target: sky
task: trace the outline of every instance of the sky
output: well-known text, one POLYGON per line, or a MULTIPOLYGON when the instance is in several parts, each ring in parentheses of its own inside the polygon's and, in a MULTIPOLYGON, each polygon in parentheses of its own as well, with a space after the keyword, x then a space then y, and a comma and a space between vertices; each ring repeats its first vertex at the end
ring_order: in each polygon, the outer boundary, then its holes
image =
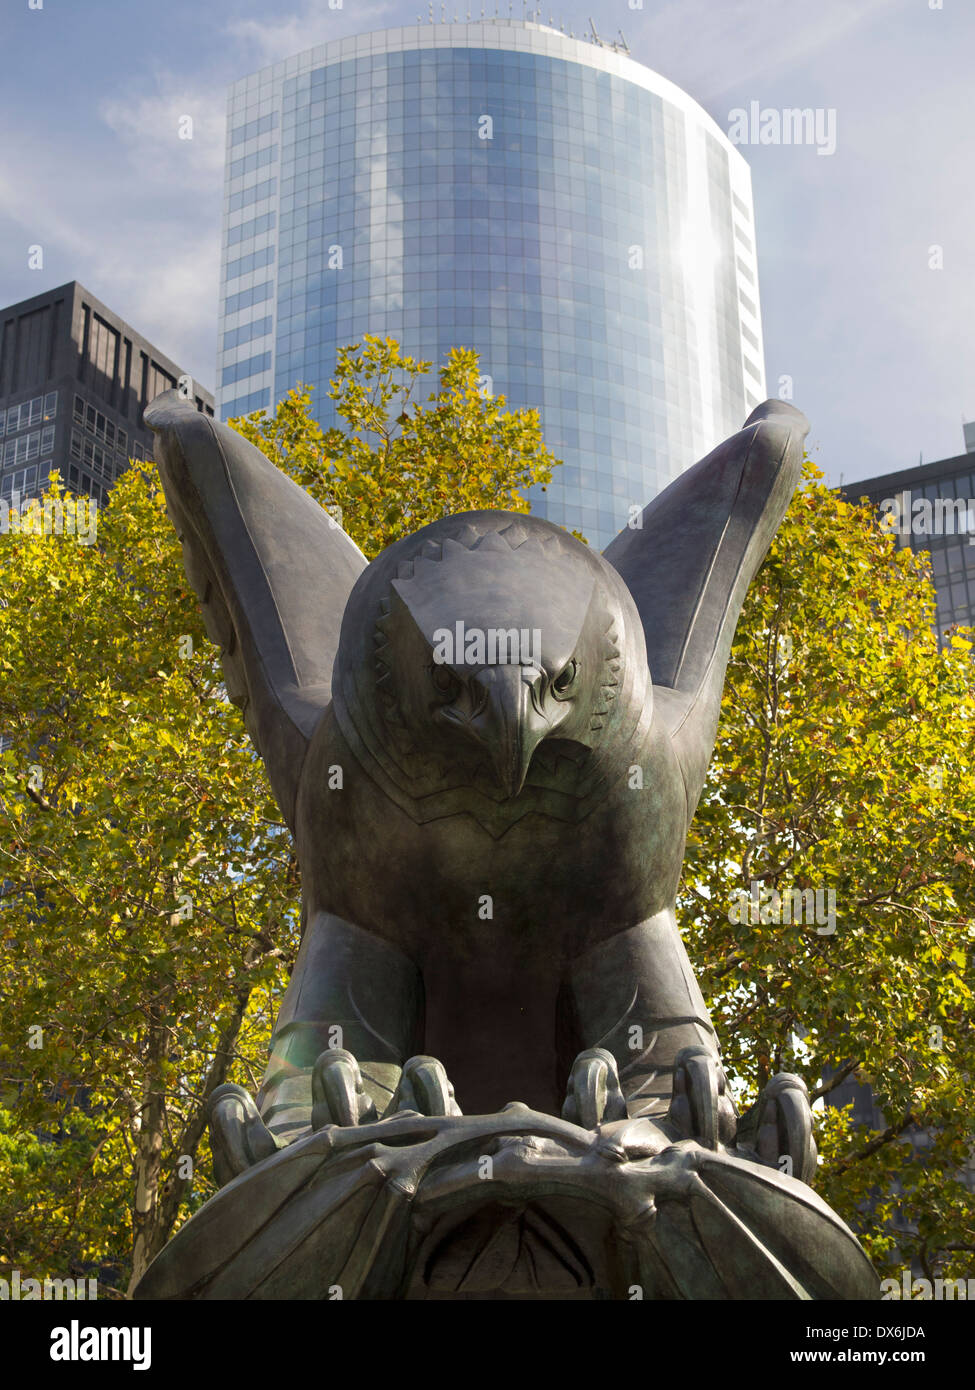
MULTIPOLYGON (((633 57, 683 87, 728 132, 736 109, 810 107, 835 123, 835 151, 820 155, 815 145, 742 144, 752 170, 769 395, 790 376, 793 400, 811 419, 808 449, 833 485, 963 453, 962 419, 975 419, 975 176, 975 4, 966 0, 586 0, 543 8, 539 14, 581 37, 592 19, 604 40, 623 32, 633 57)), ((205 386, 215 385, 220 226, 227 86, 262 66, 333 38, 427 20, 431 6, 414 0, 150 0, 0 0, 0 47, 4 55, 0 121, 0 306, 76 279, 205 386), (194 139, 178 139, 179 118, 192 114, 194 139), (43 269, 28 268, 29 246, 43 247, 43 269)), ((434 18, 480 18, 481 6, 435 4, 434 18)))

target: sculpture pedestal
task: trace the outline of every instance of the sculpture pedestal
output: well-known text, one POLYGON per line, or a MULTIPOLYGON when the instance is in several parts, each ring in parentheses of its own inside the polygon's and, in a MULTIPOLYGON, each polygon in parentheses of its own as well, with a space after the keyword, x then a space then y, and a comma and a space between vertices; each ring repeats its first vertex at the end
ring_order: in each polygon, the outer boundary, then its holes
POLYGON ((644 1119, 616 1121, 592 1131, 514 1103, 494 1116, 427 1116, 410 1112, 360 1127, 329 1126, 277 1152, 232 1181, 187 1222, 151 1265, 134 1293, 137 1299, 429 1299, 868 1300, 880 1297, 879 1280, 853 1234, 808 1186, 724 1145, 709 1149, 692 1140, 669 1144, 656 1125, 644 1119))

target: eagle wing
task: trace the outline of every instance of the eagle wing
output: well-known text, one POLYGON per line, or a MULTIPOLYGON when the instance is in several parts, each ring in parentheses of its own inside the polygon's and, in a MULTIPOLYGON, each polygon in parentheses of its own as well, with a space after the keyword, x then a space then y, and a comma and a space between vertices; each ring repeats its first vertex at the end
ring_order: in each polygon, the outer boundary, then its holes
POLYGON ((621 531, 604 553, 632 593, 643 625, 654 692, 669 719, 684 770, 692 811, 704 779, 717 727, 725 671, 744 597, 782 520, 799 479, 808 422, 801 412, 782 401, 768 400, 751 413, 742 429, 681 475, 645 508, 638 525, 621 531))
POLYGON ((286 821, 293 827, 297 783, 308 742, 330 699, 332 668, 347 598, 367 559, 323 508, 237 432, 201 413, 174 390, 157 397, 145 410, 145 422, 155 433, 155 452, 169 513, 181 541, 187 576, 200 600, 207 631, 219 646, 229 699, 241 707, 248 730, 265 763, 273 789, 286 821))

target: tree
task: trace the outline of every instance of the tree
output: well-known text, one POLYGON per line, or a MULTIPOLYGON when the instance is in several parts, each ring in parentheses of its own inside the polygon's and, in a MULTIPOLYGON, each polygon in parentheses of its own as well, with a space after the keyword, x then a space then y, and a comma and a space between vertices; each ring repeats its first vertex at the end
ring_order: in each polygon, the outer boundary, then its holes
POLYGON ((438 385, 423 404, 415 397, 432 364, 403 355, 395 341, 365 334, 361 350, 350 347, 339 350, 336 375, 329 394, 347 427, 324 430, 308 418, 311 396, 307 388, 292 389, 272 420, 257 413, 234 422, 239 430, 343 524, 369 559, 394 541, 445 515, 473 509, 531 510, 521 491, 535 484, 547 485, 558 462, 543 444, 537 410, 507 411, 505 397, 485 395, 476 351, 453 348, 440 370, 438 385))
MULTIPOLYGON (((115 1269, 123 1287, 212 1189, 204 1127, 206 1095, 225 1078, 256 1088, 277 999, 296 949, 298 888, 289 842, 236 709, 228 704, 151 467, 130 471, 116 486, 91 548, 66 535, 0 535, 0 728, 12 741, 0 761, 0 1260, 28 1276, 115 1269)), ((732 656, 712 772, 688 843, 682 916, 732 1075, 746 1104, 774 1070, 800 1070, 818 1097, 819 1190, 860 1233, 881 1269, 916 1257, 930 1274, 965 1275, 975 1241, 970 1195, 958 1177, 975 1129, 971 1011, 975 797, 970 635, 959 631, 942 653, 932 632, 933 592, 923 560, 893 547, 868 510, 839 501, 810 470, 747 600, 732 656), (844 1074, 872 1082, 885 1114, 884 1128, 866 1133, 821 1100, 844 1074), (913 1231, 890 1229, 898 1205, 913 1231)), ((309 392, 293 390, 272 417, 250 416, 237 427, 340 518, 367 555, 439 515, 486 505, 525 511, 522 490, 551 476, 536 417, 479 394, 475 355, 452 353, 426 406, 413 402, 427 365, 401 356, 394 342, 371 339, 341 355, 332 394, 347 430, 323 430, 309 417, 309 392)))
POLYGON ((817 1106, 821 1166, 816 1187, 857 1231, 878 1267, 889 1272, 916 1257, 928 1272, 958 1278, 969 1270, 975 1243, 975 1204, 960 1177, 975 1131, 975 1046, 969 1020, 972 996, 975 787, 971 634, 958 630, 942 652, 932 629, 934 594, 926 558, 896 548, 867 505, 849 505, 823 486, 816 468, 808 472, 747 599, 728 668, 719 734, 708 781, 689 840, 681 902, 691 957, 697 964, 729 1069, 747 1103, 778 1069, 803 1073, 812 1094, 822 1099, 847 1076, 872 1085, 887 1123, 876 1133, 851 1125, 851 1112, 817 1106))
MULTIPOLYGON (((0 1262, 27 1277, 93 1273, 126 1286, 213 1189, 205 1134, 207 1097, 225 1079, 258 1086, 277 1001, 297 949, 299 888, 290 841, 237 710, 225 698, 217 652, 204 633, 152 465, 132 469, 115 485, 91 546, 68 534, 36 534, 29 528, 0 535, 0 729, 10 740, 0 763, 0 1262)), ((528 508, 518 489, 549 479, 552 458, 540 443, 537 414, 513 411, 477 392, 477 355, 451 353, 428 409, 408 401, 427 365, 402 356, 395 343, 370 339, 361 353, 342 352, 333 394, 351 431, 322 431, 308 414, 309 393, 291 392, 272 418, 233 422, 322 501, 341 508, 345 529, 370 555, 405 529, 465 507, 528 508), (394 398, 393 374, 403 388, 398 425, 382 412, 394 398), (373 448, 360 435, 368 428, 379 436, 373 448)), ((47 495, 52 518, 66 496, 56 484, 47 495)))
POLYGON ((181 571, 179 549, 153 475, 131 470, 116 484, 109 509, 98 518, 98 544, 86 547, 67 535, 7 535, 0 546, 0 673, 0 725, 13 743, 0 759, 0 932, 3 938, 0 1063, 6 1102, 2 1203, 3 1259, 25 1273, 142 1269, 169 1236, 182 1204, 206 1197, 209 1184, 195 1172, 210 1091, 227 1078, 234 1056, 253 1061, 260 1049, 250 1040, 283 957, 294 952, 296 884, 290 846, 238 715, 222 696, 220 669, 181 571))

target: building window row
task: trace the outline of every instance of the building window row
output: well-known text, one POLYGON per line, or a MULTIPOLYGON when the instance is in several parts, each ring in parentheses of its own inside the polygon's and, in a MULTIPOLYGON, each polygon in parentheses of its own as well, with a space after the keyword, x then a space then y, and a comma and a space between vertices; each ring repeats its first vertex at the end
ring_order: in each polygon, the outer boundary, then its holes
POLYGON ((263 182, 255 185, 251 188, 230 196, 228 200, 227 212, 232 213, 275 194, 277 186, 277 178, 271 178, 263 182))
POLYGON ((745 249, 750 254, 754 254, 754 247, 751 240, 737 224, 733 222, 733 229, 735 238, 745 249))
MULTIPOLYGON (((53 464, 53 459, 48 459, 39 464, 33 464, 23 469, 4 473, 0 479, 0 497, 8 502, 16 498, 21 502, 37 495, 48 483, 53 464)), ((87 475, 83 470, 74 465, 69 465, 66 478, 60 479, 70 491, 94 497, 101 504, 107 496, 106 488, 87 475)))
POLYGON ((272 319, 269 315, 263 318, 243 325, 224 334, 222 348, 225 352, 252 341, 270 334, 272 327, 272 319))
POLYGON ((267 281, 248 290, 227 297, 224 304, 224 315, 229 315, 241 310, 266 301, 272 297, 273 282, 267 281))
POLYGON ((89 496, 101 506, 105 503, 107 496, 107 489, 94 480, 82 470, 74 466, 70 466, 68 470, 68 482, 70 490, 76 494, 89 496))
POLYGON ((272 211, 264 214, 229 229, 227 237, 228 248, 240 242, 273 230, 275 225, 275 215, 272 211))
POLYGON ((221 415, 224 421, 261 410, 269 409, 269 393, 266 387, 225 403, 221 408, 221 415))
POLYGON ((55 426, 49 425, 40 430, 7 441, 4 447, 2 461, 4 467, 18 465, 52 451, 54 446, 55 426))
MULTIPOLYGON (((103 443, 123 456, 127 456, 128 442, 127 432, 116 425, 94 406, 86 402, 79 396, 75 394, 73 408, 73 421, 76 426, 85 430, 103 443)), ((72 452, 76 457, 80 457, 75 448, 76 429, 72 433, 72 452)))
POLYGON ((226 267, 225 280, 230 281, 254 270, 271 264, 274 259, 276 249, 272 246, 268 246, 239 258, 235 261, 229 262, 226 267))
POLYGON ((278 121, 278 111, 273 111, 267 115, 248 122, 231 130, 230 135, 230 145, 233 147, 247 140, 268 132, 276 128, 278 121))
POLYGON ((56 414, 58 393, 54 391, 9 408, 5 411, 0 410, 0 435, 10 435, 34 425, 53 420, 56 414))
POLYGON ((267 351, 223 369, 221 377, 221 388, 251 376, 269 370, 271 365, 271 352, 267 351))
POLYGON ((111 481, 124 469, 125 462, 122 458, 118 458, 109 450, 96 443, 90 438, 84 438, 78 430, 72 430, 70 456, 84 462, 89 468, 98 472, 111 481))
POLYGON ((278 152, 278 147, 275 143, 230 163, 228 173, 229 180, 233 180, 264 167, 274 162, 278 152))
POLYGON ((39 482, 43 485, 47 480, 47 475, 52 461, 49 459, 40 465, 36 464, 14 471, 5 472, 0 480, 0 497, 10 501, 15 492, 21 499, 37 488, 39 482))

